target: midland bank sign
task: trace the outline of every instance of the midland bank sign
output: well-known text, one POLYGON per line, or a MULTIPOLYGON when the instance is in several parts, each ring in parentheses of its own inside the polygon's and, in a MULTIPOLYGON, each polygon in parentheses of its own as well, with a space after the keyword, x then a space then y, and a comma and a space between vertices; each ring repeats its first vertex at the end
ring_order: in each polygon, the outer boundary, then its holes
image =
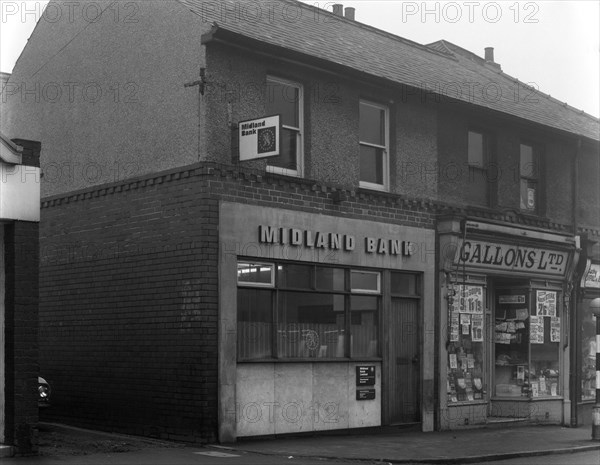
POLYGON ((557 276, 564 276, 568 262, 569 252, 552 250, 509 244, 492 243, 483 241, 465 240, 458 248, 454 257, 454 264, 460 266, 492 269, 500 271, 511 271, 532 274, 543 274, 557 276))

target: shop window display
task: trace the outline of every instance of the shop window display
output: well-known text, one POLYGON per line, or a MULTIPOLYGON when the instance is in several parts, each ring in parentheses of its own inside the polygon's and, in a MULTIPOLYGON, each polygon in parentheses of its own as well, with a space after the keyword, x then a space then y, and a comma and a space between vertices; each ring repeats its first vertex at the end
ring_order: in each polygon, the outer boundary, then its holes
MULTIPOLYGON (((596 386, 596 326, 595 319, 591 311, 581 312, 580 316, 582 319, 580 328, 581 340, 580 354, 581 360, 581 401, 591 401, 595 400, 596 386)), ((592 298, 584 299, 582 308, 588 309, 592 298)))
POLYGON ((451 286, 449 290, 448 361, 448 381, 447 385, 448 403, 467 402, 480 400, 484 399, 484 310, 484 286, 464 285, 451 286))
POLYGON ((527 398, 554 397, 560 395, 559 376, 559 346, 561 334, 561 322, 558 303, 558 292, 546 290, 534 290, 514 289, 498 289, 496 295, 494 336, 495 350, 495 396, 500 397, 523 397, 527 398))

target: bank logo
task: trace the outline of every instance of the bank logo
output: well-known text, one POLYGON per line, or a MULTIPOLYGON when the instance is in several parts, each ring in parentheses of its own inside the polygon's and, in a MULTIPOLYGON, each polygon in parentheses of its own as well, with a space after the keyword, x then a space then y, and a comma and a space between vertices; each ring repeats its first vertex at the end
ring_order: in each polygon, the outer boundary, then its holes
POLYGON ((273 126, 260 129, 258 129, 257 134, 257 151, 259 154, 271 152, 276 150, 276 135, 275 130, 277 129, 273 126))

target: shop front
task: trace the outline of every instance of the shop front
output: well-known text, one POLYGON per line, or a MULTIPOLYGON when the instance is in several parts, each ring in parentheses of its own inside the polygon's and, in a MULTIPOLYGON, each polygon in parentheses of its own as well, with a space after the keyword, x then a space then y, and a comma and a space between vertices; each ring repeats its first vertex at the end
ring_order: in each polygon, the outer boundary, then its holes
POLYGON ((399 424, 420 424, 424 431, 433 430, 434 378, 434 324, 435 234, 433 230, 296 211, 223 202, 220 207, 219 232, 220 247, 219 268, 219 440, 227 443, 238 437, 375 427, 399 424))
MULTIPOLYGON (((574 345, 576 343, 574 387, 574 401, 578 404, 574 417, 573 425, 588 425, 592 423, 592 409, 596 400, 596 371, 597 367, 596 360, 597 345, 596 332, 596 321, 590 307, 594 299, 600 298, 600 262, 595 259, 596 254, 590 253, 594 258, 588 258, 585 263, 585 267, 578 290, 577 311, 574 319, 576 330, 574 334, 574 345)), ((592 253, 594 248, 590 247, 592 253)))
POLYGON ((569 281, 577 255, 576 240, 571 236, 518 228, 497 224, 452 219, 438 223, 440 241, 441 319, 440 357, 442 370, 440 376, 440 429, 451 429, 467 425, 534 421, 558 424, 568 423, 570 418, 569 383, 569 350, 568 331, 570 290, 569 281))

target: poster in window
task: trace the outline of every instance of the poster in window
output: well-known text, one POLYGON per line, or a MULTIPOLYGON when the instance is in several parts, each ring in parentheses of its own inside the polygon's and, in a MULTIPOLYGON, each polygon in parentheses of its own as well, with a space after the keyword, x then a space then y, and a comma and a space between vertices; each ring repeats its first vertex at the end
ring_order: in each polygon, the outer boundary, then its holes
POLYGON ((535 189, 533 188, 527 188, 527 208, 531 210, 535 210, 535 189))
POLYGON ((457 355, 455 354, 449 354, 449 360, 450 368, 453 369, 457 369, 458 367, 457 355))
POLYGON ((475 314, 471 318, 472 342, 483 342, 483 315, 475 314))
POLYGON ((456 295, 453 304, 453 310, 460 313, 479 314, 483 314, 483 286, 458 285, 456 288, 456 295))
POLYGON ((550 336, 551 342, 560 342, 560 317, 551 317, 550 336))
POLYGON ((530 344, 544 344, 544 318, 540 316, 530 316, 530 344))
POLYGON ((455 342, 459 341, 459 314, 454 312, 451 313, 450 328, 450 340, 451 342, 455 342))
POLYGON ((539 291, 538 289, 536 296, 536 302, 537 316, 543 316, 556 317, 556 305, 557 293, 553 291, 539 291))

